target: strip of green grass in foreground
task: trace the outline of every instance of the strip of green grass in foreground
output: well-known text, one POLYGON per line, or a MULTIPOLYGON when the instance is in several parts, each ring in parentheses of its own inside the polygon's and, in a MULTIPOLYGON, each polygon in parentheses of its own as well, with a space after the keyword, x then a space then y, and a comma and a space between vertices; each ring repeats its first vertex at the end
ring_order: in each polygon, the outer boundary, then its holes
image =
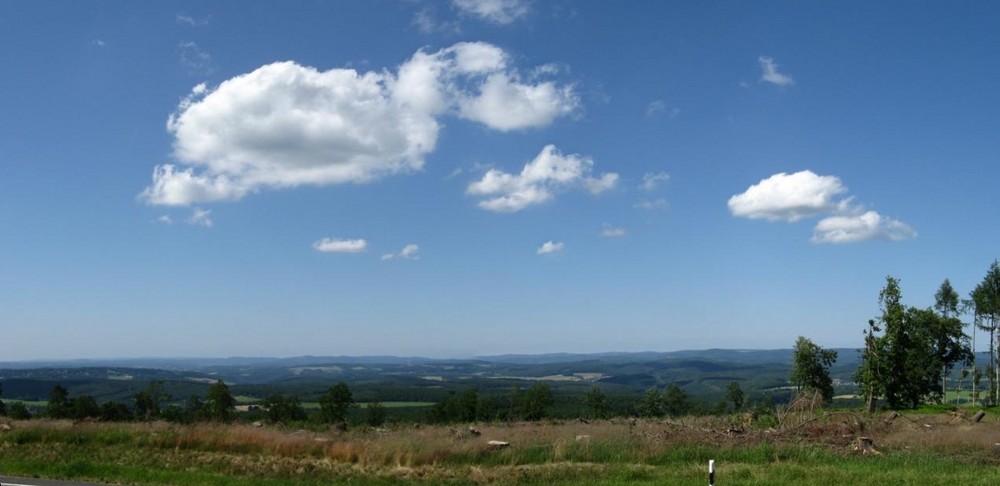
MULTIPOLYGON (((57 458, 37 458, 20 454, 17 447, 5 448, 0 459, 0 472, 7 475, 84 480, 145 486, 161 485, 262 486, 297 485, 309 486, 349 481, 353 484, 376 485, 409 483, 430 484, 467 484, 471 483, 547 485, 700 484, 707 481, 707 461, 698 457, 711 451, 701 447, 691 450, 681 445, 677 454, 651 458, 651 464, 604 464, 573 462, 509 465, 447 464, 412 469, 391 466, 375 469, 344 465, 335 471, 305 471, 294 474, 271 475, 265 470, 235 472, 217 462, 209 461, 199 464, 186 461, 176 462, 176 457, 151 451, 143 464, 132 464, 128 454, 117 456, 123 460, 112 460, 114 454, 98 453, 92 448, 76 447, 63 449, 57 458)), ((975 466, 925 453, 904 452, 872 457, 838 455, 808 447, 792 446, 776 449, 768 445, 721 451, 716 460, 716 484, 721 486, 762 485, 823 485, 870 484, 913 485, 996 485, 999 476, 993 466, 975 466)))

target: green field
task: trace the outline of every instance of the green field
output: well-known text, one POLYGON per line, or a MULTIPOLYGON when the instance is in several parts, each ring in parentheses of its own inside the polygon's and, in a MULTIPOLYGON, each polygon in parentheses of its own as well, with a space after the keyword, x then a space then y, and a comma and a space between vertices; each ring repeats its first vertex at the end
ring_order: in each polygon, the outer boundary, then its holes
POLYGON ((709 460, 715 460, 718 486, 778 484, 805 485, 883 484, 902 485, 996 484, 1000 457, 994 443, 1000 435, 1000 417, 991 412, 980 424, 954 413, 903 415, 892 420, 848 411, 783 414, 778 424, 740 423, 744 416, 578 422, 512 423, 474 423, 480 434, 471 433, 463 426, 403 426, 375 429, 305 431, 293 429, 219 424, 179 425, 163 423, 104 424, 45 421, 7 422, 12 429, 0 434, 0 471, 5 474, 140 485, 313 485, 348 482, 355 484, 704 484, 709 460), (874 449, 856 450, 859 436, 873 439, 874 449), (509 447, 491 448, 487 440, 509 441, 509 447))

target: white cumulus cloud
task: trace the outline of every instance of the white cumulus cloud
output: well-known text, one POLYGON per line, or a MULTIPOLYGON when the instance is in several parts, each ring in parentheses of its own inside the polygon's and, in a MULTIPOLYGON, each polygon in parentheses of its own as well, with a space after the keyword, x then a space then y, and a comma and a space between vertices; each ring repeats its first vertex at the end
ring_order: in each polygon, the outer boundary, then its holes
POLYGON ((745 192, 732 196, 727 203, 732 215, 754 219, 779 220, 794 222, 803 218, 817 215, 846 207, 847 200, 837 200, 838 196, 847 190, 837 176, 820 176, 807 169, 793 174, 781 173, 775 174, 748 188, 745 192))
POLYGON ((552 82, 543 82, 536 84, 523 84, 517 76, 506 73, 495 73, 488 76, 479 93, 475 96, 462 98, 459 102, 459 114, 464 118, 482 123, 497 130, 508 131, 549 125, 557 118, 573 112, 580 103, 571 86, 559 86, 552 82))
POLYGON ((327 253, 333 252, 338 253, 353 253, 364 252, 367 248, 368 244, 365 239, 338 239, 326 237, 313 243, 312 246, 316 251, 327 253))
POLYGON ((476 17, 485 21, 501 25, 509 24, 526 15, 529 10, 527 0, 453 0, 453 4, 464 14, 476 17))
POLYGON ((882 216, 875 211, 870 210, 861 214, 851 215, 838 215, 825 218, 818 222, 814 229, 814 233, 811 239, 812 243, 851 243, 877 239, 892 241, 898 241, 915 238, 917 234, 915 230, 907 224, 900 221, 882 216))
POLYGON ((225 81, 213 90, 202 83, 180 102, 176 112, 169 117, 166 128, 174 136, 173 153, 176 162, 155 166, 152 183, 139 196, 149 204, 186 205, 219 200, 236 200, 260 190, 348 183, 364 183, 384 176, 421 170, 425 157, 435 149, 440 129, 438 117, 448 114, 478 122, 500 131, 540 127, 577 108, 578 98, 571 88, 547 81, 522 82, 517 70, 509 67, 509 55, 501 49, 487 43, 459 43, 432 53, 420 49, 394 73, 388 70, 361 72, 350 69, 319 70, 290 61, 273 63, 225 81))
POLYGON ((778 71, 778 63, 777 65, 771 57, 761 56, 758 59, 762 72, 761 81, 766 82, 780 86, 788 86, 794 84, 794 80, 791 76, 778 71))
POLYGON ((592 159, 576 154, 564 155, 553 145, 547 145, 533 160, 525 165, 519 174, 513 174, 494 169, 487 171, 481 179, 468 185, 467 193, 488 198, 478 203, 481 208, 497 212, 517 212, 531 205, 543 203, 552 199, 557 192, 575 188, 583 188, 595 195, 613 188, 620 177, 615 173, 605 173, 597 177, 591 176, 593 165, 592 159))
POLYGON ((554 242, 550 240, 541 245, 537 250, 538 255, 550 254, 562 251, 564 248, 564 242, 554 242))
POLYGON ((419 259, 419 246, 415 244, 407 244, 402 250, 396 253, 391 253, 383 254, 381 258, 383 260, 389 260, 398 258, 401 259, 407 259, 414 260, 419 259))
POLYGON ((846 196, 847 189, 836 176, 820 176, 808 170, 792 174, 778 173, 753 185, 744 192, 729 198, 728 206, 734 216, 777 221, 795 222, 807 217, 826 215, 816 225, 811 239, 812 243, 852 243, 878 239, 896 242, 917 237, 916 231, 907 224, 895 219, 885 217, 872 210, 866 210, 862 204, 852 204, 853 197, 846 196))

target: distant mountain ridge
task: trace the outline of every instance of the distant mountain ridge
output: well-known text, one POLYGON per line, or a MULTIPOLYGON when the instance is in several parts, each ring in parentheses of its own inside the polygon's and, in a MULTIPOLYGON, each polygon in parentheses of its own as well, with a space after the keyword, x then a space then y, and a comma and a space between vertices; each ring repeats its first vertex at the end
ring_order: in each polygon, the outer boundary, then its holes
MULTIPOLYGON (((700 350, 581 353, 559 353, 483 355, 466 358, 432 358, 416 356, 403 357, 388 355, 358 356, 318 356, 274 357, 178 358, 161 357, 157 358, 131 358, 0 361, 0 369, 79 368, 135 368, 177 371, 191 371, 218 368, 251 367, 258 368, 281 368, 328 365, 332 364, 369 366, 384 365, 400 365, 489 363, 531 365, 586 362, 591 361, 617 364, 647 362, 666 360, 704 360, 750 364, 773 363, 789 363, 793 354, 793 349, 730 349, 712 348, 700 350)), ((857 361, 857 348, 838 348, 838 364, 857 361)))

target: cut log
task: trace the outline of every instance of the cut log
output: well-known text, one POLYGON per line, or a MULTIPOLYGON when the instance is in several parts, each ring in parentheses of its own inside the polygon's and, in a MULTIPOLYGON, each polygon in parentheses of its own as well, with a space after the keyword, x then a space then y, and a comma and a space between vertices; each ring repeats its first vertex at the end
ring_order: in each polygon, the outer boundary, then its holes
POLYGON ((986 413, 984 410, 980 410, 975 414, 973 415, 972 420, 975 424, 979 422, 985 417, 986 413))

